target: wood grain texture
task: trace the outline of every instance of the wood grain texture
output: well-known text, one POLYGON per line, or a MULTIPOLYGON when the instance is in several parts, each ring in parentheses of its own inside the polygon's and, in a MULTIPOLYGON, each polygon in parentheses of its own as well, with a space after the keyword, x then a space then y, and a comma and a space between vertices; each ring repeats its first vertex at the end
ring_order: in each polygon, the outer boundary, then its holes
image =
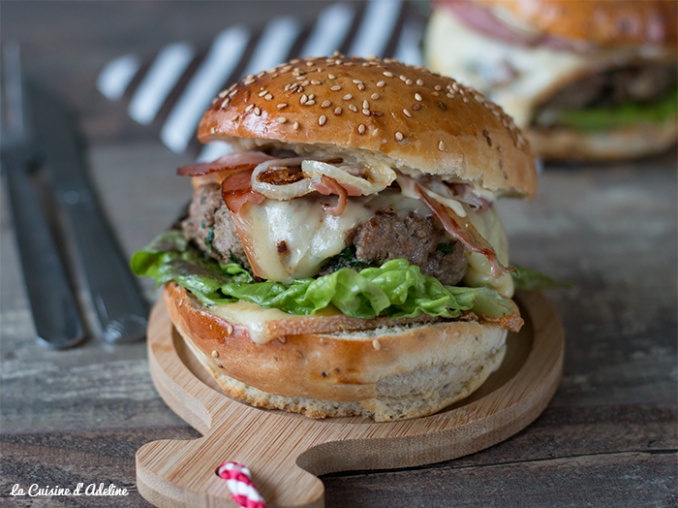
POLYGON ((167 311, 162 303, 157 304, 151 316, 148 335, 149 364, 156 388, 171 408, 206 437, 198 440, 177 442, 165 441, 146 444, 137 453, 137 481, 141 495, 157 506, 215 506, 230 498, 224 484, 213 472, 222 460, 237 460, 248 465, 263 496, 274 506, 324 507, 324 488, 316 476, 345 470, 414 467, 468 455, 493 445, 520 431, 541 413, 554 393, 561 378, 564 347, 564 339, 558 316, 541 294, 525 293, 518 298, 527 324, 522 331, 509 337, 506 358, 502 365, 475 394, 438 414, 423 418, 391 423, 376 423, 359 418, 312 420, 296 414, 259 410, 234 401, 225 395, 191 355, 179 334, 173 328, 167 311))

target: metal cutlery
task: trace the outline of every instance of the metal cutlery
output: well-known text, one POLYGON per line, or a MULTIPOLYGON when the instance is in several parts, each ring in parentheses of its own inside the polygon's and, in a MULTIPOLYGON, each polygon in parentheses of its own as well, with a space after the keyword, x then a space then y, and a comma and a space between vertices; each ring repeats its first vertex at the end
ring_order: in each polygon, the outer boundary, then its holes
POLYGON ((129 342, 143 338, 146 332, 148 307, 121 251, 101 206, 90 178, 83 140, 75 126, 74 120, 64 104, 51 92, 34 82, 24 82, 21 90, 26 108, 26 121, 31 127, 30 131, 34 153, 42 161, 47 172, 56 203, 63 212, 73 239, 73 246, 78 262, 78 267, 82 274, 103 339, 110 342, 129 342))
POLYGON ((37 339, 43 344, 56 349, 68 348, 81 342, 85 337, 84 329, 78 314, 76 300, 69 283, 66 271, 42 208, 30 171, 33 160, 30 142, 30 125, 25 122, 25 105, 20 67, 19 47, 8 43, 3 50, 2 117, 2 131, 1 162, 7 185, 7 194, 14 225, 14 229, 28 298, 32 313, 37 339))

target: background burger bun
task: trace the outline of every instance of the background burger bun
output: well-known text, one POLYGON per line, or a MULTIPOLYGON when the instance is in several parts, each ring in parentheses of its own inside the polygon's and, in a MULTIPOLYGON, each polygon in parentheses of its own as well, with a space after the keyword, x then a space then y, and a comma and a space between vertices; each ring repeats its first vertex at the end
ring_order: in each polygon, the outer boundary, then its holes
POLYGON ((377 421, 390 421, 420 417, 434 413, 474 392, 500 364, 504 356, 507 330, 499 326, 469 322, 453 322, 404 327, 384 327, 369 331, 337 334, 304 333, 258 345, 251 341, 239 327, 216 316, 182 288, 171 283, 164 288, 164 300, 174 325, 193 353, 226 393, 238 400, 257 407, 298 412, 314 418, 353 416, 369 417, 377 421))
MULTIPOLYGON (((614 47, 646 44, 675 46, 678 35, 678 3, 674 0, 649 0, 631 1, 585 0, 580 1, 564 0, 475 0, 479 3, 494 9, 497 14, 502 13, 537 32, 571 40, 588 42, 601 46, 614 47)), ((438 3, 444 4, 444 0, 438 3)))
POLYGON ((219 94, 203 117, 197 135, 202 142, 221 140, 245 149, 262 144, 279 143, 326 148, 334 153, 361 153, 364 157, 382 159, 393 167, 410 174, 428 173, 448 180, 463 181, 500 195, 530 197, 534 194, 536 185, 533 157, 524 138, 511 119, 496 105, 477 92, 423 68, 408 66, 397 61, 359 58, 336 55, 332 57, 297 60, 246 78, 219 94))
POLYGON ((553 129, 544 131, 533 129, 527 131, 531 144, 540 156, 549 160, 572 160, 575 154, 577 159, 593 161, 606 161, 625 160, 662 154, 675 145, 678 138, 678 123, 673 118, 661 124, 641 124, 607 131, 591 132, 582 132, 565 129, 553 129))

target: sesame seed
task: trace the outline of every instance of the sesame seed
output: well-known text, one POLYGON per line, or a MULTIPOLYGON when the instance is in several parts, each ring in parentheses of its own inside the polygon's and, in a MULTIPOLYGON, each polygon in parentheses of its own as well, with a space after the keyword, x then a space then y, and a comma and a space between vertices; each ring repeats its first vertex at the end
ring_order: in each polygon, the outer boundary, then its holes
POLYGON ((447 98, 453 99, 457 96, 454 93, 450 92, 449 91, 446 95, 447 98))
POLYGON ((305 94, 304 93, 300 99, 300 104, 302 104, 302 105, 306 103, 308 99, 308 96, 305 94))
POLYGON ((306 79, 307 80, 302 81, 301 84, 303 86, 308 86, 310 83, 310 81, 306 79))
POLYGON ((407 117, 412 118, 412 116, 411 112, 407 109, 403 109, 403 112, 407 117))
POLYGON ((351 100, 353 96, 351 95, 353 94, 347 94, 342 97, 343 100, 351 100))
POLYGON ((294 130, 298 130, 300 127, 300 126, 299 122, 294 122, 293 126, 294 130))
POLYGON ((223 100, 221 104, 221 108, 224 109, 230 104, 230 98, 227 97, 227 98, 223 100))
POLYGON ((370 110, 368 109, 362 109, 362 113, 366 116, 370 116, 371 114, 370 110))
POLYGON ((422 106, 419 104, 414 104, 412 107, 413 110, 416 111, 420 110, 422 106))
POLYGON ((434 88, 434 90, 438 91, 442 90, 442 87, 439 85, 435 85, 434 88))
POLYGON ((377 92, 373 93, 370 97, 371 99, 376 100, 380 98, 380 96, 377 92))
POLYGON ((318 124, 321 126, 325 125, 326 121, 327 123, 327 118, 325 115, 321 115, 318 120, 318 124))
POLYGON ((260 116, 261 114, 261 109, 259 107, 255 107, 254 110, 254 112, 256 116, 260 116))
POLYGON ((313 85, 319 85, 322 83, 318 80, 311 80, 310 84, 311 83, 313 85))
POLYGON ((268 94, 264 96, 265 100, 272 100, 273 98, 273 94, 272 96, 269 92, 268 94))
POLYGON ((280 110, 284 109, 284 108, 288 107, 288 104, 286 103, 281 103, 277 105, 277 109, 280 110))
POLYGON ((342 108, 340 107, 338 107, 334 109, 334 115, 338 115, 337 116, 341 114, 342 112, 342 108))
POLYGON ((438 145, 438 149, 441 151, 445 151, 445 145, 443 141, 441 140, 438 145))
POLYGON ((376 86, 380 88, 384 87, 385 86, 385 82, 384 81, 380 81, 376 83, 376 86))
POLYGON ((227 336, 230 336, 233 332, 234 329, 232 325, 228 323, 226 323, 225 332, 227 336))
POLYGON ((260 97, 262 97, 268 94, 268 91, 266 90, 261 91, 258 95, 260 97))
POLYGON ((422 97, 419 93, 415 93, 414 96, 415 100, 420 101, 422 101, 422 97))
POLYGON ((376 350, 380 350, 381 348, 381 344, 379 340, 377 339, 373 339, 372 344, 374 349, 376 350))
POLYGON ((251 104, 249 105, 245 108, 245 112, 247 113, 251 111, 254 107, 254 106, 255 105, 251 104))
POLYGON ((213 350, 211 353, 211 356, 214 358, 218 358, 219 356, 219 352, 217 350, 213 350))
POLYGON ((417 79, 416 84, 420 86, 423 86, 424 84, 423 80, 421 79, 417 79))
POLYGON ((362 81, 357 79, 353 79, 352 81, 354 84, 358 84, 362 83, 362 81))
POLYGON ((358 110, 358 109, 355 105, 351 104, 347 107, 353 112, 357 112, 358 110))
POLYGON ((311 100, 306 101, 305 106, 311 106, 317 103, 315 102, 317 101, 309 99, 311 100))
POLYGON ((276 121, 281 124, 282 124, 286 123, 287 119, 284 117, 278 117, 276 121))
POLYGON ((307 97, 312 100, 315 99, 315 94, 311 94, 307 97))
POLYGON ((364 100, 362 106, 363 109, 369 109, 370 105, 369 107, 369 102, 366 100, 364 100))
POLYGON ((342 87, 339 85, 335 85, 330 88, 331 91, 337 91, 341 90, 342 87))
POLYGON ((323 101, 320 106, 322 107, 320 108, 327 108, 331 106, 331 101, 327 100, 323 101))
POLYGON ((387 77, 394 77, 394 74, 392 72, 388 71, 384 71, 382 74, 387 77))
POLYGON ((402 141, 404 138, 404 136, 402 132, 398 131, 395 133, 395 137, 398 142, 402 141))
POLYGON ((360 135, 364 134, 366 130, 366 126, 363 124, 359 124, 357 129, 360 135))
POLYGON ((328 73, 328 77, 331 79, 336 79, 336 76, 334 74, 330 73, 328 73))

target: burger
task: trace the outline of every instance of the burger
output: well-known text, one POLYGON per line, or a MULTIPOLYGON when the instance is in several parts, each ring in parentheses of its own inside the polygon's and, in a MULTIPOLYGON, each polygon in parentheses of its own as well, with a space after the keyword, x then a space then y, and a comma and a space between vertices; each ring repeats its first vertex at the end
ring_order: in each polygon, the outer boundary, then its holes
POLYGON ((465 85, 472 86, 503 107, 527 136, 536 155, 546 159, 616 160, 646 156, 663 152, 675 145, 677 139, 678 89, 678 38, 677 34, 678 2, 671 0, 616 1, 526 0, 437 0, 434 4, 426 34, 425 49, 427 64, 434 71, 453 76, 465 85))
POLYGON ((509 265, 507 237, 494 204, 498 196, 531 197, 535 191, 535 166, 528 144, 506 113, 481 95, 451 79, 392 60, 335 56, 295 60, 246 78, 220 93, 199 122, 198 137, 202 142, 224 141, 233 151, 215 161, 182 166, 177 173, 191 179, 194 194, 184 219, 134 255, 131 266, 138 275, 152 277, 163 287, 162 298, 175 327, 193 353, 232 398, 257 407, 298 412, 313 418, 355 416, 390 421, 429 415, 474 392, 503 361, 507 333, 519 330, 524 323, 514 299, 513 268, 509 265))

